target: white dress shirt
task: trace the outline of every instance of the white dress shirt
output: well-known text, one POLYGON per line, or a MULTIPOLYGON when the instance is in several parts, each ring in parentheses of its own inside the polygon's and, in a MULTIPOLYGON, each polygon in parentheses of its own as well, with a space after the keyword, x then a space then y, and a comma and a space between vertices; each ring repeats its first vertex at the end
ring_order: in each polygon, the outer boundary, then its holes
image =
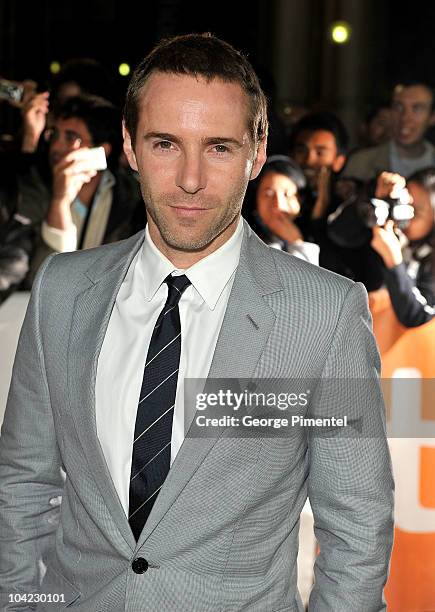
POLYGON ((238 263, 243 235, 243 223, 241 218, 235 232, 224 245, 186 270, 178 270, 157 248, 152 241, 147 226, 143 246, 134 257, 116 298, 98 361, 96 381, 96 420, 98 437, 114 484, 125 512, 128 517, 130 475, 135 424, 146 355, 156 321, 167 299, 168 289, 164 279, 170 274, 186 274, 192 284, 184 292, 179 303, 182 342, 171 441, 171 466, 184 440, 184 378, 207 378, 238 263))

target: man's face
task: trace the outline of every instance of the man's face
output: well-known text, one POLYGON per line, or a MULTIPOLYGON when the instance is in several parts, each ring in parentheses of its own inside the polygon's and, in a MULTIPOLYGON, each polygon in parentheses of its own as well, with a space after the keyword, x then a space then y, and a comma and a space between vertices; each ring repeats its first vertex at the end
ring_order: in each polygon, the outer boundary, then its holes
POLYGON ((432 116, 432 93, 425 87, 420 85, 406 87, 398 86, 394 90, 392 102, 392 130, 393 138, 397 145, 405 148, 413 146, 421 142, 424 137, 425 132, 431 122, 432 116))
POLYGON ((296 217, 300 211, 300 205, 297 193, 297 187, 293 181, 285 175, 273 171, 265 173, 258 187, 256 201, 256 209, 263 223, 267 226, 272 219, 278 214, 283 213, 291 218, 296 217))
POLYGON ((338 152, 336 141, 333 133, 325 130, 313 130, 315 131, 304 130, 297 135, 295 142, 293 152, 293 157, 303 170, 309 184, 312 189, 317 189, 317 184, 320 170, 325 167, 335 172, 339 172, 343 167, 346 157, 338 152))
POLYGON ((53 127, 48 131, 49 139, 49 163, 51 168, 58 163, 65 155, 76 149, 83 147, 93 147, 92 137, 85 123, 80 118, 70 118, 68 119, 57 119, 53 127))
POLYGON ((368 138, 370 143, 374 145, 378 145, 388 141, 391 137, 392 120, 391 119, 391 108, 380 108, 376 114, 368 124, 368 138))
POLYGON ((124 149, 131 167, 139 173, 142 194, 147 210, 150 235, 157 246, 169 257, 174 251, 197 252, 203 257, 223 244, 235 230, 248 180, 257 176, 265 160, 265 143, 260 144, 257 152, 250 138, 248 126, 248 98, 239 85, 214 79, 208 83, 199 77, 161 73, 157 72, 151 75, 142 89, 139 108, 139 118, 134 149, 128 132, 124 129, 124 149))

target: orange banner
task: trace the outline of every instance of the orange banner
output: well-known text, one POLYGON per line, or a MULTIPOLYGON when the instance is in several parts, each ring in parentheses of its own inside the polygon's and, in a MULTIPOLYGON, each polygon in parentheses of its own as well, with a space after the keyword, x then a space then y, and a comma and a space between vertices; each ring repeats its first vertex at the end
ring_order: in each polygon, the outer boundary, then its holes
MULTIPOLYGON (((435 438, 389 439, 396 485, 395 536, 389 579, 387 583, 386 594, 389 612, 435 612, 435 438)), ((382 356, 382 375, 384 379, 405 378, 415 378, 420 381, 420 420, 435 423, 435 401, 433 380, 426 379, 435 379, 435 320, 421 327, 407 330, 399 324, 392 309, 388 294, 384 289, 369 295, 369 301, 373 319, 373 328, 382 356)), ((387 418, 391 416, 391 395, 386 388, 387 418)))

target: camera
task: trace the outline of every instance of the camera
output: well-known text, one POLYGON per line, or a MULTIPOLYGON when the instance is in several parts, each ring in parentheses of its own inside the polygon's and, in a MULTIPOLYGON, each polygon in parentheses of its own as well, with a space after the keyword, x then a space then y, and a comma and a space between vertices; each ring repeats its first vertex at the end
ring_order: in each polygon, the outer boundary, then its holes
POLYGON ((24 89, 23 85, 19 83, 2 79, 0 79, 0 99, 6 100, 13 103, 20 103, 23 97, 24 89))
POLYGON ((347 248, 358 248, 370 243, 372 236, 372 228, 376 226, 384 226, 389 219, 393 220, 396 226, 402 230, 406 228, 414 215, 414 210, 407 191, 404 189, 399 199, 386 198, 382 199, 368 197, 365 193, 355 194, 339 206, 327 219, 328 228, 327 232, 331 240, 339 246, 347 248))
POLYGON ((386 198, 385 199, 371 198, 368 202, 360 201, 356 204, 359 216, 364 226, 370 228, 377 226, 383 226, 388 220, 392 219, 400 229, 405 229, 414 216, 414 209, 410 202, 407 192, 404 192, 404 196, 398 199, 386 198))

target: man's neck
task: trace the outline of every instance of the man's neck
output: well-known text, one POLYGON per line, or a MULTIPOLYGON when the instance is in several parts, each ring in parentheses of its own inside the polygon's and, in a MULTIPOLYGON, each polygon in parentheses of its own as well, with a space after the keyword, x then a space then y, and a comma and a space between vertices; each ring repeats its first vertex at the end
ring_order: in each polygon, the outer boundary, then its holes
POLYGON ((149 231, 150 236, 154 244, 157 248, 177 269, 186 270, 218 249, 226 243, 236 231, 240 217, 239 214, 225 230, 218 235, 213 241, 200 250, 190 251, 177 249, 166 243, 160 233, 158 229, 150 217, 148 221, 149 231))
POLYGON ((424 140, 422 140, 410 145, 405 147, 401 145, 396 142, 394 143, 400 157, 405 158, 417 158, 422 156, 425 152, 426 148, 424 140))

